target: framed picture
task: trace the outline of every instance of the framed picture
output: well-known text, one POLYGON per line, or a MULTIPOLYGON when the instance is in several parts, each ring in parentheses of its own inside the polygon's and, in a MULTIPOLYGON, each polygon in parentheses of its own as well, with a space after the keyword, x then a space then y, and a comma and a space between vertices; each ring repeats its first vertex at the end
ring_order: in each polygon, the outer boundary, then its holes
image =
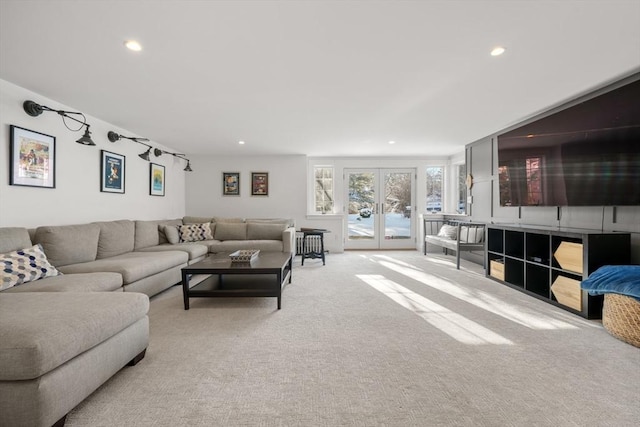
POLYGON ((125 156, 103 150, 101 150, 101 192, 120 193, 125 193, 125 156))
POLYGON ((268 196, 269 187, 268 182, 268 172, 252 172, 251 188, 251 192, 252 196, 268 196))
POLYGON ((228 195, 239 196, 240 194, 240 173, 234 172, 223 172, 223 195, 228 196, 228 195))
POLYGON ((55 188, 56 139, 55 137, 26 129, 12 125, 10 127, 10 185, 15 185, 48 188, 55 188))
POLYGON ((150 166, 150 195, 157 196, 165 196, 165 167, 159 164, 151 163, 150 166))

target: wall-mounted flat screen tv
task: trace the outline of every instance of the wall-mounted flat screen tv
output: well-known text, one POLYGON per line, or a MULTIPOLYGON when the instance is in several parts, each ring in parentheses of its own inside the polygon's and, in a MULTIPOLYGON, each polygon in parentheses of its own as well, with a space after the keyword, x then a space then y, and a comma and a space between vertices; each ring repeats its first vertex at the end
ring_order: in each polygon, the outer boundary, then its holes
POLYGON ((633 82, 498 136, 499 193, 501 206, 613 206, 640 205, 640 80, 633 82))

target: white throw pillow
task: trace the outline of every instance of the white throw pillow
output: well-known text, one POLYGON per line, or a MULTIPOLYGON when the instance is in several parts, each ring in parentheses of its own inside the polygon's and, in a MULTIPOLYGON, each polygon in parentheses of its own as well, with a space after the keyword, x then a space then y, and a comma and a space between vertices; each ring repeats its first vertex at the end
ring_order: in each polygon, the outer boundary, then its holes
POLYGON ((455 240, 457 239, 457 226, 450 225, 446 224, 444 224, 441 228, 437 235, 439 237, 443 237, 448 239, 455 240))

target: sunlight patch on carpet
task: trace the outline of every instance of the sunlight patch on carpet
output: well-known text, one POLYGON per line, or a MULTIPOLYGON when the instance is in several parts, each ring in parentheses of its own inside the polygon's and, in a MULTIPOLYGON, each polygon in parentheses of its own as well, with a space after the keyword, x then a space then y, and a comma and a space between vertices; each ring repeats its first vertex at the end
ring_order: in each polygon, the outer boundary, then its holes
POLYGON ((380 275, 355 275, 361 280, 402 306, 412 311, 438 329, 460 342, 472 345, 494 344, 503 345, 513 345, 513 342, 475 322, 436 303, 380 275))
POLYGON ((568 329, 577 329, 578 327, 569 323, 532 310, 526 307, 510 304, 486 292, 476 289, 469 289, 461 285, 425 272, 399 265, 393 258, 385 256, 376 256, 374 262, 393 271, 404 275, 416 281, 492 313, 529 328, 539 330, 568 329))

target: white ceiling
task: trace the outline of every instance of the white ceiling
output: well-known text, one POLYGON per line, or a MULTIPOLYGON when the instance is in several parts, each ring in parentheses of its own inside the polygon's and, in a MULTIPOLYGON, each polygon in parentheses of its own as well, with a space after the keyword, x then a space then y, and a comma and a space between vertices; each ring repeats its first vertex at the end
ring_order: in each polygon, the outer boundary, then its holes
POLYGON ((564 1, 210 1, 199 0, 125 1, 0 0, 0 78, 35 92, 189 155, 261 155, 306 154, 312 156, 446 156, 463 152, 464 145, 491 134, 547 108, 640 70, 640 0, 564 1), (136 39, 143 45, 144 51, 135 54, 122 46, 125 39, 136 39), (502 57, 490 57, 489 51, 498 44, 508 48, 502 57))

